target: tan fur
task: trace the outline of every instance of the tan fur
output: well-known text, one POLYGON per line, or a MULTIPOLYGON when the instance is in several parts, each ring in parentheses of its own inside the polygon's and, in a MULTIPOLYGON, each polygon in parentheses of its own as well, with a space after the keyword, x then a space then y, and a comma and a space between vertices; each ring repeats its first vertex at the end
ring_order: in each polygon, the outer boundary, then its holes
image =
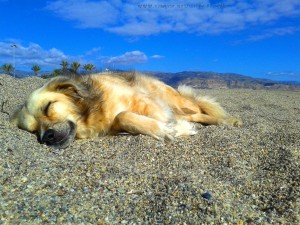
POLYGON ((205 124, 229 124, 237 126, 241 125, 240 121, 234 118, 229 118, 221 106, 212 99, 205 97, 199 97, 194 90, 186 86, 180 86, 177 91, 171 87, 153 78, 133 73, 109 74, 104 73, 92 75, 87 78, 78 78, 74 79, 63 77, 54 78, 39 89, 33 92, 22 107, 13 115, 11 122, 26 130, 39 133, 41 142, 61 148, 68 146, 75 136, 79 138, 88 138, 101 135, 114 134, 123 131, 135 134, 145 134, 159 140, 171 140, 177 136, 196 134, 194 126, 191 122, 199 122, 205 124))

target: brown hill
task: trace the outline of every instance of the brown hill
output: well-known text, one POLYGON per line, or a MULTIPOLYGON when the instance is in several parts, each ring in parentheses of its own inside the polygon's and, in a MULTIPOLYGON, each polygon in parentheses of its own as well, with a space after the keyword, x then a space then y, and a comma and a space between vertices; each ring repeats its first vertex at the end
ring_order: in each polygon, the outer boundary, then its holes
POLYGON ((300 90, 300 84, 296 82, 283 82, 275 81, 267 79, 262 79, 254 78, 238 74, 228 73, 223 74, 210 72, 203 72, 183 71, 185 72, 171 73, 152 73, 152 75, 158 77, 165 82, 172 86, 177 86, 180 84, 185 84, 193 87, 199 89, 250 89, 259 90, 263 89, 280 90, 300 90))

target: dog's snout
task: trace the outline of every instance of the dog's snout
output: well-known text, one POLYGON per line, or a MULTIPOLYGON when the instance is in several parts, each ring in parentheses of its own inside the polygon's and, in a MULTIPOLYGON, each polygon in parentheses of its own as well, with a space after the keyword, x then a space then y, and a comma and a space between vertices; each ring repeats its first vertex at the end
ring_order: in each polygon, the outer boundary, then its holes
POLYGON ((44 143, 48 145, 50 145, 54 144, 56 140, 55 139, 55 130, 53 129, 48 129, 44 134, 41 141, 43 142, 41 143, 44 143))
POLYGON ((40 136, 40 142, 49 146, 60 149, 65 148, 74 140, 76 132, 76 126, 73 122, 69 121, 66 121, 61 123, 57 123, 50 127, 41 135, 40 136))

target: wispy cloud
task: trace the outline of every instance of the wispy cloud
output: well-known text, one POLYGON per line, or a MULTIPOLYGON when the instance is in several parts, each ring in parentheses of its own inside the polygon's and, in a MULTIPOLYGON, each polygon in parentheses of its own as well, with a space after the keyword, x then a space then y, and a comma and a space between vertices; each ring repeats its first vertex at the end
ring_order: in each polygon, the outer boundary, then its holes
POLYGON ((283 36, 292 35, 300 31, 300 28, 296 27, 291 26, 287 27, 284 27, 268 29, 262 31, 261 30, 259 34, 254 34, 249 36, 244 39, 238 40, 236 40, 230 43, 230 44, 235 45, 239 45, 239 44, 255 42, 264 40, 269 39, 273 37, 279 36, 283 36))
POLYGON ((96 54, 100 54, 98 53, 102 50, 101 49, 100 47, 97 47, 93 48, 85 53, 86 56, 92 55, 92 56, 96 54))
POLYGON ((271 78, 272 79, 276 79, 281 78, 279 79, 299 80, 300 78, 300 72, 282 71, 284 72, 269 72, 265 74, 267 76, 271 78))
POLYGON ((270 37, 276 36, 280 36, 291 35, 299 31, 299 28, 295 27, 286 27, 282 28, 276 28, 268 30, 267 30, 263 33, 255 35, 251 35, 250 37, 246 39, 246 41, 253 42, 262 40, 272 38, 270 37))
POLYGON ((271 0, 257 0, 251 1, 229 0, 221 1, 216 4, 211 1, 205 0, 201 1, 191 0, 185 1, 179 0, 171 2, 167 0, 148 0, 141 1, 135 0, 123 2, 118 0, 109 1, 73 0, 58 0, 48 2, 47 9, 53 12, 61 18, 75 22, 79 28, 98 28, 118 34, 131 36, 148 35, 166 32, 189 32, 201 34, 217 34, 246 29, 250 26, 269 24, 279 19, 300 15, 300 2, 296 0, 275 1, 271 0))
POLYGON ((142 64, 147 62, 148 58, 145 53, 136 50, 136 51, 127 52, 123 54, 118 56, 108 57, 108 58, 104 60, 104 64, 109 65, 127 65, 142 64))
POLYGON ((57 1, 49 1, 46 9, 50 10, 59 16, 67 20, 76 21, 78 27, 86 28, 105 27, 108 25, 115 23, 116 20, 119 13, 117 8, 113 4, 114 1, 108 2, 110 1, 102 1, 94 2, 96 1, 76 0, 59 0, 57 1))

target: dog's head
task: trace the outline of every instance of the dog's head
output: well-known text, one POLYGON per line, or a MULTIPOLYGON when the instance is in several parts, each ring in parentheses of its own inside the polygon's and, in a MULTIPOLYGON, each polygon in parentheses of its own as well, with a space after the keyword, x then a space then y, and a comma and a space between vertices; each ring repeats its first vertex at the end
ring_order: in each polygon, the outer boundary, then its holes
POLYGON ((26 101, 14 114, 11 119, 11 122, 20 128, 33 133, 37 133, 40 142, 56 148, 65 148, 75 139, 77 127, 77 122, 81 117, 85 107, 85 97, 87 93, 86 87, 82 83, 66 77, 56 77, 40 88, 31 93, 26 101))

